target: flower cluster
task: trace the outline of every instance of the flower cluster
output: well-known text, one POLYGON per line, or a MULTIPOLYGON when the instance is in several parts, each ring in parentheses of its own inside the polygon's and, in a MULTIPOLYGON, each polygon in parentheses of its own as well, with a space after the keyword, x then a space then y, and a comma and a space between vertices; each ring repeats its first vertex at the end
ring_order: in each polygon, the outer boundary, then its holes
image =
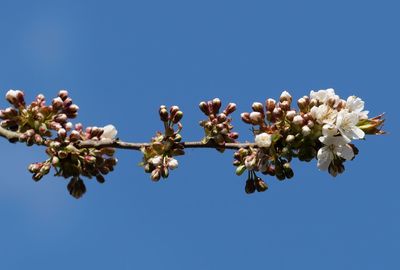
POLYGON ((199 105, 200 110, 209 118, 206 120, 200 121, 200 126, 204 128, 205 133, 205 137, 203 138, 202 143, 206 144, 210 142, 218 145, 217 150, 223 152, 225 143, 234 143, 239 136, 238 132, 232 132, 233 127, 231 124, 232 119, 228 116, 236 110, 236 104, 230 102, 225 109, 220 114, 221 103, 220 99, 216 98, 211 101, 206 102, 202 101, 199 105))
POLYGON ((173 157, 177 156, 184 155, 184 146, 181 142, 182 138, 180 134, 182 127, 180 121, 183 117, 183 113, 178 106, 172 106, 168 112, 167 106, 161 105, 159 111, 160 120, 164 123, 165 133, 157 132, 155 137, 153 137, 150 144, 141 148, 143 155, 143 160, 140 164, 144 169, 146 173, 150 173, 152 181, 158 181, 162 178, 166 179, 169 175, 169 171, 178 167, 178 161, 173 157))
MULTIPOLYGON (((364 139, 365 134, 382 134, 381 127, 384 122, 383 115, 368 120, 368 111, 364 111, 364 103, 359 97, 351 96, 344 100, 334 93, 333 89, 311 91, 310 95, 300 98, 297 103, 299 110, 292 109, 292 97, 286 90, 282 93, 278 102, 272 99, 267 99, 264 105, 258 102, 253 103, 252 107, 253 111, 249 113, 242 113, 241 117, 244 122, 252 125, 255 138, 254 146, 247 149, 241 149, 236 152, 234 164, 237 168, 236 172, 239 176, 247 169, 252 180, 257 179, 255 172, 259 171, 264 174, 275 176, 278 180, 291 179, 294 175, 290 162, 293 158, 297 158, 301 161, 310 161, 317 157, 319 170, 328 170, 331 175, 336 176, 344 171, 344 162, 353 159, 358 154, 358 150, 350 141, 364 139)), ((247 181, 246 190, 252 190, 247 181)))
POLYGON ((105 179, 103 176, 114 170, 117 160, 114 156, 115 149, 106 147, 100 149, 92 148, 80 148, 78 143, 84 141, 100 141, 106 139, 114 139, 118 132, 113 125, 109 125, 102 128, 94 127, 89 127, 84 130, 82 124, 73 125, 69 120, 76 118, 79 107, 75 105, 66 90, 61 90, 56 98, 52 100, 51 105, 46 105, 45 97, 40 93, 33 102, 27 106, 25 102, 24 93, 19 90, 9 90, 6 95, 6 99, 13 106, 0 111, 1 125, 4 128, 18 133, 20 142, 25 142, 29 145, 37 144, 46 146, 46 152, 49 157, 43 162, 39 162, 29 165, 28 169, 32 174, 33 180, 39 181, 50 172, 52 166, 55 171, 55 176, 59 176, 71 180, 67 186, 71 195, 76 198, 80 198, 86 191, 85 185, 81 177, 91 178, 96 178, 99 183, 104 183, 105 179))
POLYGON ((63 90, 60 91, 57 97, 52 100, 52 104, 47 106, 46 101, 44 96, 40 94, 36 98, 29 106, 26 106, 23 92, 19 90, 9 90, 6 95, 6 100, 13 106, 0 111, 1 126, 9 130, 18 132, 22 134, 19 139, 21 141, 26 142, 28 146, 35 144, 43 144, 44 141, 52 136, 51 130, 57 131, 61 129, 71 130, 73 125, 69 120, 76 118, 79 108, 78 106, 74 104, 67 91, 63 90))

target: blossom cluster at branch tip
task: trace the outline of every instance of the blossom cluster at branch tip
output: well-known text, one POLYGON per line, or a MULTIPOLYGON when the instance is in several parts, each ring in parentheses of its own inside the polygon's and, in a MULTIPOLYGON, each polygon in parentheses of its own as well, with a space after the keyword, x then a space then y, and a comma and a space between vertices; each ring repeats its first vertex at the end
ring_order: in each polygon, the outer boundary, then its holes
POLYGON ((24 97, 24 93, 19 90, 9 90, 6 95, 6 100, 13 106, 0 111, 1 126, 11 131, 15 131, 21 134, 19 140, 26 143, 29 146, 35 144, 46 146, 46 152, 48 159, 43 162, 32 163, 27 167, 32 176, 33 180, 39 181, 50 172, 53 167, 55 171, 55 176, 59 176, 70 180, 67 188, 70 194, 76 198, 80 198, 86 191, 86 187, 82 178, 84 177, 90 179, 95 178, 100 184, 105 182, 104 176, 113 170, 118 160, 114 157, 115 149, 111 148, 103 148, 99 149, 91 148, 79 148, 78 143, 86 140, 99 141, 105 139, 115 139, 117 132, 116 128, 112 125, 108 125, 102 128, 96 127, 89 127, 84 129, 82 124, 79 123, 74 125, 70 120, 76 118, 78 113, 79 107, 75 105, 66 90, 59 91, 58 96, 52 100, 51 105, 46 105, 45 97, 41 94, 37 96, 35 100, 27 106, 24 97))
POLYGON ((59 131, 60 129, 71 130, 72 126, 70 119, 76 118, 78 113, 79 107, 75 104, 73 102, 66 90, 61 90, 56 98, 53 99, 51 105, 46 105, 45 97, 40 93, 33 102, 27 106, 26 105, 23 92, 19 90, 9 90, 6 95, 6 99, 13 106, 0 111, 1 126, 4 128, 21 133, 19 140, 26 143, 29 146, 36 144, 40 145, 44 143, 45 140, 53 135, 52 131, 59 131))
POLYGON ((304 96, 297 101, 299 111, 292 108, 292 96, 285 90, 281 95, 278 102, 271 98, 267 99, 264 105, 259 102, 252 103, 252 112, 241 113, 241 117, 244 122, 253 126, 253 132, 256 146, 252 147, 239 149, 234 156, 234 164, 237 168, 236 172, 239 176, 247 170, 252 180, 246 182, 246 192, 254 191, 254 179, 258 179, 256 172, 268 175, 275 176, 278 180, 291 179, 294 175, 290 162, 295 158, 308 162, 316 158, 319 170, 327 170, 333 177, 344 172, 344 162, 353 159, 358 154, 358 150, 351 141, 364 139, 365 134, 377 135, 385 133, 380 129, 384 122, 383 115, 368 119, 368 111, 364 111, 364 101, 358 97, 351 96, 344 100, 337 95, 333 89, 325 89, 327 90, 311 91, 309 96, 304 96))
POLYGON ((204 101, 199 104, 200 109, 209 119, 200 121, 200 126, 204 128, 205 136, 202 141, 202 143, 206 144, 211 142, 217 145, 217 150, 223 152, 224 150, 225 143, 234 143, 239 136, 238 132, 233 132, 233 127, 231 124, 232 119, 228 116, 236 110, 236 103, 229 103, 224 110, 220 112, 221 105, 221 100, 217 98, 206 102, 204 101))
POLYGON ((181 143, 182 138, 180 134, 183 126, 180 121, 183 117, 183 113, 178 106, 173 106, 168 110, 166 106, 162 105, 159 110, 160 119, 164 125, 164 133, 159 132, 153 137, 149 146, 145 146, 141 148, 143 155, 143 160, 139 165, 143 167, 146 173, 149 173, 152 180, 156 182, 162 178, 164 179, 168 178, 170 171, 176 169, 178 166, 178 161, 173 157, 184 155, 184 148, 183 143, 181 143))

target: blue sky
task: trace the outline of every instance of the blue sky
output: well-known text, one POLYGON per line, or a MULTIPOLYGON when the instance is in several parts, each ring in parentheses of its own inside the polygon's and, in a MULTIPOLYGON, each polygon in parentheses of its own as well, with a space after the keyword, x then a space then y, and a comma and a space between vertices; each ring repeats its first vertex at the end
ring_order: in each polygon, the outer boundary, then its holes
POLYGON ((187 156, 180 158, 180 166, 166 182, 152 183, 137 165, 141 158, 138 152, 120 151, 118 169, 108 177, 106 184, 88 183, 88 194, 78 201, 68 195, 65 181, 50 176, 37 183, 32 181, 26 168, 29 163, 44 159, 43 149, 14 145, 1 141, 0 170, 0 269, 283 269, 399 269, 400 233, 400 184, 397 174, 399 128, 398 97, 400 49, 398 5, 395 1, 310 1, 2 1, 0 11, 0 89, 3 94, 9 89, 23 89, 31 100, 39 92, 51 97, 60 89, 68 89, 77 104, 81 107, 79 120, 86 125, 116 124, 121 138, 131 141, 148 141, 157 129, 161 129, 157 111, 159 104, 179 105, 185 113, 183 136, 189 140, 201 139, 202 133, 197 121, 203 117, 196 105, 203 100, 219 97, 226 103, 231 101, 239 104, 234 123, 243 140, 251 139, 248 127, 239 121, 239 112, 248 111, 253 101, 263 101, 268 97, 278 97, 282 90, 288 89, 296 99, 314 89, 333 88, 343 97, 354 94, 362 97, 372 115, 386 112, 389 135, 369 138, 358 143, 361 155, 347 165, 345 174, 335 179, 317 170, 315 161, 308 164, 294 163, 295 179, 283 183, 267 178, 270 188, 267 193, 248 196, 243 193, 245 178, 235 176, 230 151, 223 155, 211 150, 187 150, 187 156))

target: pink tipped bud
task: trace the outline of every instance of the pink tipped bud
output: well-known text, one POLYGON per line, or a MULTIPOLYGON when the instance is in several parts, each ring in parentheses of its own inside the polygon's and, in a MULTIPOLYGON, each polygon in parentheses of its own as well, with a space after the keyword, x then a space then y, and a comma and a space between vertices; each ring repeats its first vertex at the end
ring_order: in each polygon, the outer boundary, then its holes
POLYGON ((296 111, 292 110, 290 112, 289 110, 286 114, 286 116, 287 120, 292 121, 296 115, 297 114, 296 111))
POLYGON ((308 101, 304 98, 300 98, 297 102, 297 104, 301 112, 307 112, 308 108, 308 101))
POLYGON ((283 110, 279 107, 276 107, 272 112, 272 114, 275 119, 279 119, 282 118, 283 114, 283 110))
POLYGON ((246 113, 242 113, 241 116, 242 121, 248 124, 251 124, 250 115, 249 113, 245 112, 246 113))
POLYGON ((221 107, 221 100, 218 98, 214 98, 212 101, 213 113, 216 114, 218 113, 221 107))
POLYGON ((224 112, 227 116, 228 115, 232 113, 236 110, 236 104, 234 103, 229 103, 225 109, 224 112))
POLYGON ((286 111, 290 110, 290 105, 289 101, 285 101, 287 100, 283 101, 279 103, 279 107, 284 111, 286 111))
POLYGON ((62 139, 64 139, 66 137, 67 133, 65 129, 63 128, 62 128, 58 130, 58 136, 62 139))
POLYGON ((75 125, 75 129, 79 132, 83 130, 83 126, 82 123, 78 123, 75 125))
POLYGON ((253 125, 259 124, 263 122, 263 115, 259 112, 251 112, 250 115, 250 120, 253 125))
POLYGON ((64 126, 64 128, 68 131, 72 130, 73 126, 74 125, 70 122, 67 122, 64 126))
POLYGON ((70 136, 70 141, 76 141, 80 139, 81 139, 80 133, 78 131, 74 130, 73 130, 70 135, 69 138, 70 136))
POLYGON ((252 105, 252 107, 253 111, 257 112, 264 113, 264 108, 262 103, 258 102, 254 102, 252 105))
POLYGON ((289 105, 292 101, 292 96, 288 93, 290 92, 284 91, 283 91, 280 97, 280 102, 288 101, 289 103, 289 105))
POLYGON ((52 105, 55 110, 58 110, 62 108, 63 106, 63 100, 59 97, 55 98, 52 101, 52 105))
POLYGON ((76 104, 73 104, 69 106, 68 111, 69 113, 74 114, 78 112, 79 108, 76 104))
POLYGON ((207 103, 203 101, 203 103, 202 101, 199 105, 200 110, 206 115, 208 116, 210 114, 207 103))
POLYGON ((159 113, 160 117, 160 120, 164 122, 167 122, 169 117, 169 114, 166 108, 162 107, 162 108, 160 107, 159 113))
POLYGON ((23 106, 25 105, 24 97, 24 93, 22 91, 18 90, 9 90, 6 94, 6 98, 8 102, 16 107, 23 106))
POLYGON ((60 90, 58 95, 63 101, 68 98, 69 94, 67 90, 60 90))
POLYGON ((180 110, 178 106, 172 106, 170 109, 171 116, 172 116, 180 110))
POLYGON ((299 125, 300 126, 304 124, 304 120, 302 116, 300 115, 296 115, 295 117, 294 115, 293 122, 295 125, 299 125))
POLYGON ((273 99, 270 98, 266 100, 266 109, 271 112, 275 109, 276 101, 273 99))
POLYGON ((226 114, 222 113, 218 115, 217 118, 218 122, 223 123, 221 122, 225 122, 227 118, 226 114))

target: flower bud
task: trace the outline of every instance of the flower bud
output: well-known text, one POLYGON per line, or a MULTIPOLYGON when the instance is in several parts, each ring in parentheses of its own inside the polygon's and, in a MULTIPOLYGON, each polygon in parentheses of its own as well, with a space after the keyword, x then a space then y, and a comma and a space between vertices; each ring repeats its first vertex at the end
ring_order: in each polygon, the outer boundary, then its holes
POLYGON ((246 113, 242 113, 241 116, 242 121, 248 124, 251 124, 250 115, 249 113, 245 112, 246 113))
POLYGON ((65 139, 65 138, 67 134, 66 130, 63 128, 62 128, 57 131, 58 135, 61 139, 65 139))
POLYGON ((59 97, 55 98, 52 101, 52 105, 55 110, 58 110, 62 108, 63 106, 63 100, 59 97))
POLYGON ((280 97, 280 102, 287 101, 289 102, 289 105, 292 101, 292 97, 289 92, 285 91, 283 91, 280 97))
POLYGON ((71 132, 71 133, 69 137, 70 139, 70 141, 76 141, 81 139, 80 133, 78 131, 74 130, 72 131, 71 132))
POLYGON ((166 108, 160 108, 159 112, 160 118, 161 121, 166 122, 168 121, 169 116, 168 112, 166 108))
POLYGON ((310 135, 311 131, 311 129, 307 126, 303 126, 302 129, 302 135, 306 137, 306 136, 310 135))
POLYGON ((96 157, 90 155, 86 155, 88 156, 85 156, 84 160, 88 163, 91 164, 95 164, 96 162, 96 157))
POLYGON ((67 187, 69 191, 70 195, 77 199, 81 198, 86 192, 86 188, 84 183, 81 179, 77 178, 74 177, 69 183, 67 187))
POLYGON ((161 172, 162 179, 163 178, 165 179, 168 178, 169 174, 169 171, 168 167, 162 167, 161 172))
POLYGON ((32 178, 33 180, 37 182, 41 180, 43 178, 43 174, 39 173, 37 173, 33 175, 32 178))
POLYGON ((283 112, 281 108, 277 107, 275 107, 275 108, 272 112, 272 116, 276 119, 281 119, 283 115, 283 112))
POLYGON ((294 175, 294 173, 291 167, 290 163, 286 162, 288 163, 283 164, 283 168, 286 178, 291 179, 294 175))
POLYGON ((67 90, 60 90, 58 95, 63 101, 67 98, 68 98, 69 93, 68 92, 67 90))
POLYGON ((204 102, 200 102, 199 107, 200 109, 204 114, 208 116, 210 113, 208 109, 208 107, 207 103, 203 101, 204 102))
POLYGON ((156 169, 152 171, 151 174, 151 179, 156 182, 160 180, 161 176, 160 170, 158 169, 156 169))
POLYGON ((254 102, 252 105, 252 107, 253 111, 262 113, 263 115, 264 111, 263 104, 259 102, 254 102))
POLYGON ((227 118, 227 115, 223 113, 220 113, 217 117, 219 123, 225 122, 227 118))
POLYGON ((292 110, 291 110, 287 112, 286 115, 286 119, 290 121, 292 121, 296 115, 297 114, 296 111, 292 110))
POLYGON ((178 106, 171 106, 170 111, 171 117, 172 117, 180 110, 178 106))
POLYGON ((217 114, 218 113, 220 108, 221 108, 221 100, 218 98, 214 98, 212 102, 213 114, 217 114))
POLYGON ((283 111, 287 111, 290 110, 290 104, 289 102, 285 100, 285 101, 280 102, 279 105, 279 109, 280 107, 283 111))
POLYGON ((270 98, 266 100, 266 107, 267 111, 273 112, 272 111, 275 109, 276 101, 273 99, 270 98))
POLYGON ((302 116, 300 115, 296 115, 293 119, 293 124, 300 126, 302 126, 304 124, 304 120, 302 116))
POLYGON ((10 89, 6 94, 6 98, 8 102, 16 107, 24 106, 25 104, 24 98, 24 94, 22 91, 18 90, 14 90, 10 89))
POLYGON ((172 158, 170 158, 168 162, 168 167, 172 170, 176 169, 177 168, 179 163, 178 162, 176 159, 172 158))
POLYGON ((99 174, 97 176, 96 174, 96 179, 98 183, 103 184, 105 181, 105 179, 103 175, 99 174))
POLYGON ((255 181, 255 186, 257 191, 260 192, 264 192, 268 189, 268 185, 260 178, 258 177, 255 181))
POLYGON ((317 106, 318 102, 318 100, 316 99, 311 99, 309 105, 310 108, 317 106))
POLYGON ((78 112, 79 108, 76 104, 73 104, 69 106, 68 111, 69 113, 74 114, 78 112))
POLYGON ((174 115, 172 120, 174 124, 176 124, 181 120, 183 116, 183 112, 181 111, 177 111, 175 115, 174 115))
POLYGON ((295 136, 293 135, 288 135, 286 138, 286 142, 288 143, 292 143, 295 139, 295 136))
POLYGON ((229 103, 225 109, 224 111, 226 115, 228 115, 232 113, 236 110, 236 104, 234 103, 229 103))
POLYGON ((308 108, 308 103, 306 99, 304 98, 300 98, 297 102, 298 108, 299 106, 300 111, 304 113, 307 112, 308 108))
POLYGON ((250 179, 246 181, 245 190, 245 191, 247 194, 251 194, 255 192, 256 189, 254 181, 251 179, 250 179))
POLYGON ((263 115, 259 112, 251 112, 249 116, 250 120, 253 125, 255 125, 259 124, 263 122, 263 115))

